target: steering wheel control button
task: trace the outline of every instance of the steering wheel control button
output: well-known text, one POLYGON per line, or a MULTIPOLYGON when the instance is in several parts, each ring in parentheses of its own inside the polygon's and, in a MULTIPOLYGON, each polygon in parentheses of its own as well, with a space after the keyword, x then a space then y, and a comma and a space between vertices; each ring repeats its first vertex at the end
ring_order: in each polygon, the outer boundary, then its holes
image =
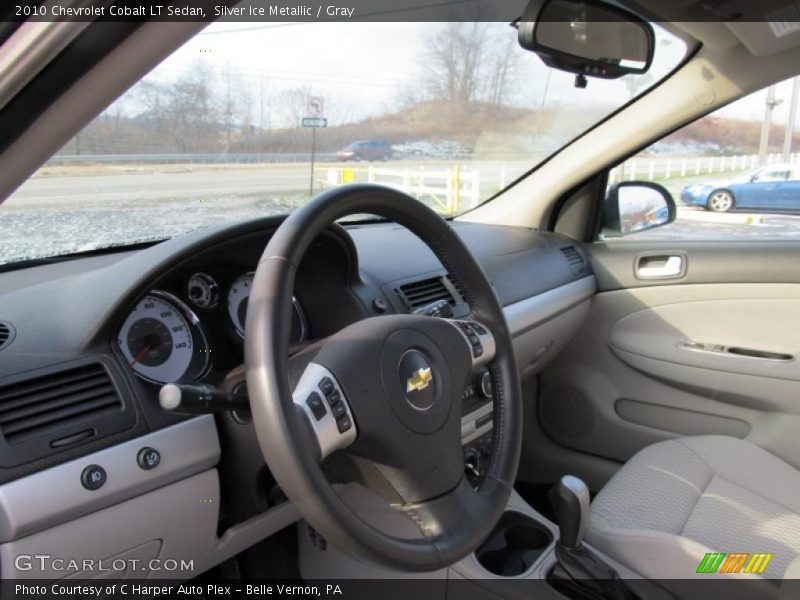
POLYGON ((346 414, 346 408, 343 402, 337 402, 331 406, 331 411, 336 419, 346 414))
POLYGON ((352 444, 357 439, 357 428, 348 400, 335 375, 327 368, 315 362, 309 362, 292 391, 293 402, 304 414, 319 447, 319 459, 323 459, 336 451, 352 444))
POLYGON ((320 388, 326 396, 330 395, 331 393, 335 391, 335 386, 333 382, 329 377, 324 377, 319 383, 320 388))
POLYGON ((342 434, 346 432, 352 428, 352 422, 348 414, 344 414, 336 419, 336 423, 340 434, 342 434))
POLYGON ((464 336, 469 344, 472 354, 473 366, 477 366, 485 364, 493 360, 496 351, 496 347, 494 338, 490 331, 484 326, 476 322, 470 321, 466 321, 450 320, 449 322, 456 326, 464 336))
POLYGON ((465 323, 461 321, 453 321, 453 323, 466 335, 470 335, 471 331, 470 327, 465 323))
POLYGON ((483 326, 479 324, 474 322, 470 322, 470 324, 475 331, 478 335, 486 335, 489 333, 488 332, 483 326))
POLYGON ((107 475, 105 469, 98 465, 94 464, 86 467, 81 474, 81 482, 84 488, 91 491, 100 489, 105 483, 107 479, 107 475))
POLYGON ((161 462, 161 456, 159 451, 151 447, 143 447, 137 454, 137 463, 140 468, 144 470, 151 470, 156 468, 161 462))
POLYGON ((335 390, 326 396, 328 404, 332 407, 339 403, 341 399, 341 394, 336 390, 335 390))
POLYGON ((327 411, 320 395, 313 391, 308 397, 306 401, 307 406, 309 407, 315 419, 318 421, 322 419, 326 415, 327 411))

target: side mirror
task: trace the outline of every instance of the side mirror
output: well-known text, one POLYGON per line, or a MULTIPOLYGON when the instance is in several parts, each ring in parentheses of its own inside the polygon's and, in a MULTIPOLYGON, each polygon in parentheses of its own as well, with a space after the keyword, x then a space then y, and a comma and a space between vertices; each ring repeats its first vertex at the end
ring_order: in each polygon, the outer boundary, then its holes
POLYGON ((522 47, 537 54, 548 66, 576 74, 581 78, 588 76, 610 79, 618 78, 628 74, 641 74, 648 71, 652 63, 655 45, 655 34, 652 26, 641 18, 620 8, 594 0, 531 0, 518 24, 518 41, 522 47))
POLYGON ((662 186, 654 183, 630 181, 614 184, 608 190, 605 201, 603 225, 603 237, 618 237, 651 229, 672 223, 676 217, 676 204, 669 191, 662 186))

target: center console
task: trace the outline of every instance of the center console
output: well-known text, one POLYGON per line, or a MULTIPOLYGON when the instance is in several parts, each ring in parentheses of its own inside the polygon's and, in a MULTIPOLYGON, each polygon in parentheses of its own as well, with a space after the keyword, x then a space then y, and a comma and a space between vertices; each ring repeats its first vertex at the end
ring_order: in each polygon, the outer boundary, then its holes
MULTIPOLYGON (((556 578, 561 561, 558 555, 558 547, 578 541, 569 539, 581 531, 579 515, 571 509, 562 512, 573 515, 566 518, 563 530, 531 506, 513 490, 504 513, 485 541, 472 553, 449 567, 424 573, 394 571, 346 554, 330 544, 321 541, 320 535, 308 524, 301 521, 298 526, 300 570, 304 579, 332 580, 351 579, 385 579, 409 581, 409 586, 400 586, 398 598, 407 597, 411 589, 424 590, 424 596, 441 600, 485 599, 528 600, 535 598, 550 600, 613 598, 617 600, 675 600, 666 591, 584 544, 585 548, 603 564, 615 570, 633 592, 604 595, 605 586, 601 586, 599 595, 589 585, 563 585, 565 580, 556 578), (428 581, 427 587, 413 588, 412 582, 419 579, 428 581)), ((340 496, 369 523, 400 538, 413 539, 419 536, 419 529, 400 513, 387 507, 383 501, 361 486, 347 485, 339 490, 340 496)), ((472 443, 485 436, 487 429, 465 443, 465 450, 476 447, 472 443)), ((476 410, 465 410, 465 422, 474 422, 476 410)), ((580 578, 592 576, 570 570, 580 578)), ((387 599, 396 597, 387 593, 387 599)), ((563 506, 570 502, 559 502, 563 506)))

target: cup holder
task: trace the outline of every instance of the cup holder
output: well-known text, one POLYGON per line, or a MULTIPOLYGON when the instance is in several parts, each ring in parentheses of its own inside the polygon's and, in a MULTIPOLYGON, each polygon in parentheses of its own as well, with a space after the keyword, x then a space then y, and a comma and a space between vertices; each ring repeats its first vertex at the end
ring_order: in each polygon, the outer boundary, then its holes
POLYGON ((489 572, 499 576, 510 577, 521 575, 529 569, 550 544, 553 539, 551 532, 543 525, 520 513, 510 511, 504 513, 494 530, 475 552, 478 562, 489 572))

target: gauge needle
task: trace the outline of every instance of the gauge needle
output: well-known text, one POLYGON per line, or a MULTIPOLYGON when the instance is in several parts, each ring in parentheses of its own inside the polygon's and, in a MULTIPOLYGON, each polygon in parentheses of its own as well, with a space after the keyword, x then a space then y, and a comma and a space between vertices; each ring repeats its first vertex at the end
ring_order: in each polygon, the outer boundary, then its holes
POLYGON ((142 351, 131 361, 130 366, 132 367, 150 350, 150 346, 148 345, 142 349, 142 351))

